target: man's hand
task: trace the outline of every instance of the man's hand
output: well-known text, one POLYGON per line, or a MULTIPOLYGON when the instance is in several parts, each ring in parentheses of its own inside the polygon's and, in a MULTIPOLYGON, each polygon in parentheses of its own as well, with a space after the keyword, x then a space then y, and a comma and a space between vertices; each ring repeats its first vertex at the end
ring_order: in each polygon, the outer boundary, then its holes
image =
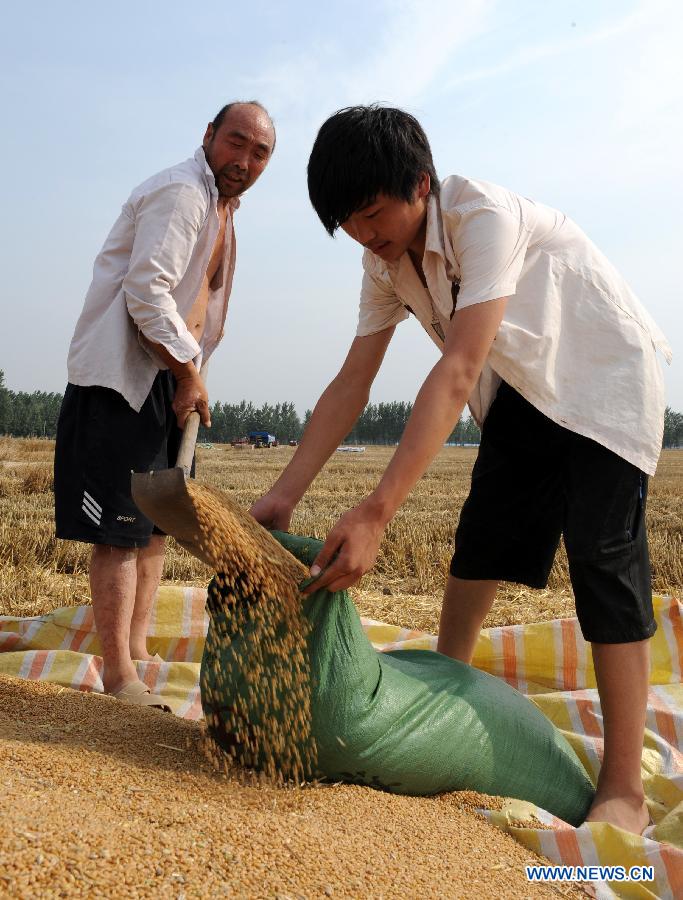
POLYGON ((310 573, 312 577, 322 573, 303 593, 309 594, 323 588, 332 591, 342 590, 355 584, 375 563, 386 525, 386 521, 373 499, 369 498, 342 516, 329 534, 322 549, 311 566, 310 573))
POLYGON ((201 423, 208 428, 211 424, 207 390, 197 370, 192 365, 192 370, 186 374, 176 375, 177 385, 172 407, 176 415, 178 427, 183 429, 188 416, 194 409, 199 412, 201 423))
POLYGON ((178 427, 184 429, 188 415, 195 410, 199 413, 201 422, 206 428, 211 426, 208 396, 203 380, 193 361, 181 362, 174 357, 163 345, 152 342, 145 339, 144 341, 168 367, 176 379, 176 389, 172 407, 176 415, 178 427))
POLYGON ((288 531, 295 504, 284 499, 271 491, 255 502, 249 510, 250 514, 262 525, 266 528, 271 530, 288 531))

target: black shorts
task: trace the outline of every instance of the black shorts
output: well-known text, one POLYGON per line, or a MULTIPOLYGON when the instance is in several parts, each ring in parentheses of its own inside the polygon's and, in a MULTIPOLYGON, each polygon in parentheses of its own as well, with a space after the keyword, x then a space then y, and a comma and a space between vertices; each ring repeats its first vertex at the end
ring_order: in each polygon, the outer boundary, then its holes
POLYGON ((104 387, 67 385, 57 427, 54 480, 56 537, 91 543, 133 548, 147 546, 152 534, 164 534, 134 506, 131 494, 131 473, 170 468, 175 464, 182 434, 171 406, 175 391, 175 379, 168 370, 159 372, 139 413, 135 412, 119 392, 104 387))
POLYGON ((545 588, 561 535, 565 543, 578 618, 585 640, 601 643, 620 643, 648 639, 655 631, 645 518, 647 476, 631 464, 594 441, 563 428, 545 416, 509 386, 503 382, 484 423, 479 453, 472 474, 471 490, 461 512, 450 571, 457 578, 472 580, 499 580, 519 583, 534 588, 545 588))

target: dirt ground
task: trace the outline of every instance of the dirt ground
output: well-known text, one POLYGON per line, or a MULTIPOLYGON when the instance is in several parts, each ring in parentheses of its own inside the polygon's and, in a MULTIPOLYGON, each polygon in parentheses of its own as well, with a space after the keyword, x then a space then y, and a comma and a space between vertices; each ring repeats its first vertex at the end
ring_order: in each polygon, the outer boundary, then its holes
POLYGON ((341 785, 283 789, 215 773, 200 751, 200 725, 156 711, 126 706, 110 698, 77 692, 44 683, 0 677, 0 779, 4 810, 0 823, 0 896, 16 898, 89 897, 166 897, 323 898, 438 897, 461 898, 586 897, 577 887, 529 885, 523 866, 538 859, 473 811, 473 798, 457 794, 431 798, 398 797, 361 787, 341 785))

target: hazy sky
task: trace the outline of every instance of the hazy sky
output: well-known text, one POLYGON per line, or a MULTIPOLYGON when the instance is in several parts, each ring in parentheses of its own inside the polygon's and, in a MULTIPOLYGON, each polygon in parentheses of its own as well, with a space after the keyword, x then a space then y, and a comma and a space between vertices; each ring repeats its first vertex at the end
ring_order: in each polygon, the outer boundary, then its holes
MULTIPOLYGON (((3 134, 2 301, 6 323, 0 335, 0 366, 13 390, 64 390, 68 344, 91 276, 93 260, 130 189, 153 173, 191 156, 219 106, 231 99, 258 97, 272 112, 279 134, 275 156, 236 214, 238 261, 225 339, 213 359, 209 387, 211 400, 294 401, 301 413, 313 404, 342 361, 356 328, 361 249, 343 234, 328 238, 308 202, 304 168, 318 126, 338 107, 377 100, 407 108, 420 119, 430 138, 439 176, 455 173, 496 182, 574 217, 623 273, 669 338, 676 359, 665 371, 669 404, 683 412, 683 320, 679 263, 683 250, 681 151, 683 144, 683 6, 670 0, 553 0, 350 0, 328 3, 252 3, 122 0, 114 4, 40 0, 5 7, 0 47, 3 134)), ((372 393, 373 401, 413 398, 437 351, 413 319, 400 325, 372 393)))

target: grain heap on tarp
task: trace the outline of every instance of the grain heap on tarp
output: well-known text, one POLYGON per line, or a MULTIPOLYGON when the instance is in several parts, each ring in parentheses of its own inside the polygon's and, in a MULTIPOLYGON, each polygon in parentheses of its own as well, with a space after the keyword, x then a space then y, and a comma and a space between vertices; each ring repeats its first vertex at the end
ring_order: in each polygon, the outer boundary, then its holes
POLYGON ((308 570, 263 528, 252 517, 217 490, 188 479, 188 489, 201 531, 200 547, 217 574, 209 587, 208 608, 211 620, 201 677, 203 702, 208 728, 208 747, 217 736, 222 749, 212 748, 217 759, 225 750, 236 763, 248 769, 258 769, 274 779, 299 782, 312 778, 316 768, 316 749, 311 730, 311 690, 307 640, 310 626, 303 614, 298 584, 308 575, 308 570), (235 672, 221 666, 227 654, 238 671, 245 690, 240 694, 233 690, 235 672), (248 660, 242 656, 243 639, 248 638, 248 660), (236 635, 241 639, 239 645, 232 643, 236 635))
POLYGON ((562 733, 530 701, 501 680, 441 654, 427 650, 396 650, 378 654, 365 635, 357 610, 346 591, 317 590, 303 599, 297 587, 322 547, 321 541, 277 532, 269 534, 227 497, 203 488, 195 496, 206 541, 214 548, 217 573, 208 590, 210 622, 200 678, 203 705, 209 733, 219 747, 242 765, 284 778, 307 779, 314 777, 363 784, 394 793, 423 795, 466 790, 527 800, 576 826, 583 821, 595 793, 586 772, 562 733))

